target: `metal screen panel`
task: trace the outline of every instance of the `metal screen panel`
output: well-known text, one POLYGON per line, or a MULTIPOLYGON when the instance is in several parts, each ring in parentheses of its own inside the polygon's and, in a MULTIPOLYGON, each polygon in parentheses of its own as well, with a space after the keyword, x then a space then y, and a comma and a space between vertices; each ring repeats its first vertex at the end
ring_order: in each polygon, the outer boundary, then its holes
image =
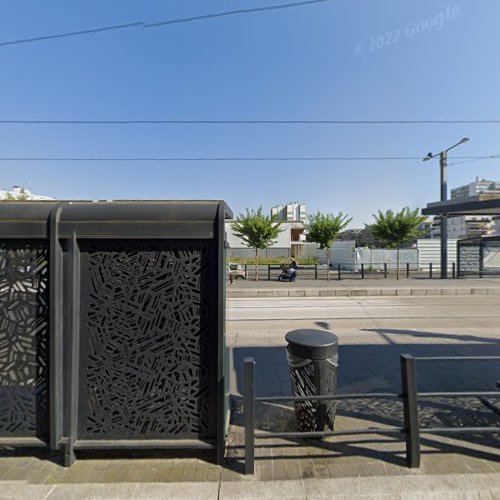
POLYGON ((207 240, 114 240, 98 241, 80 241, 81 261, 81 305, 79 408, 78 439, 154 439, 215 437, 216 433, 217 302, 217 255, 215 242, 207 240))
POLYGON ((500 241, 486 241, 484 245, 483 254, 483 265, 484 271, 488 274, 500 274, 500 241))
POLYGON ((49 301, 48 278, 49 255, 47 242, 39 240, 0 240, 0 437, 36 437, 47 441, 49 428, 48 413, 49 301))
POLYGON ((458 261, 459 265, 460 275, 479 274, 481 257, 480 246, 479 244, 475 244, 467 243, 460 241, 458 243, 458 261))
POLYGON ((466 240, 462 240, 458 242, 459 267, 459 272, 460 276, 472 275, 485 276, 496 276, 500 275, 500 237, 488 237, 486 238, 478 238, 466 240))

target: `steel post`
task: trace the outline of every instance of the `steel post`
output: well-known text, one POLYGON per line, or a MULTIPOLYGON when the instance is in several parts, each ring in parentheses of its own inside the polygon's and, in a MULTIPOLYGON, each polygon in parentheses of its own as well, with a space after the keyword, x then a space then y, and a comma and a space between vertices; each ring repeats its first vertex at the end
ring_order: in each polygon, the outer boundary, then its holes
POLYGON ((483 278, 484 266, 484 246, 482 238, 481 238, 479 246, 479 277, 482 278, 483 278))
POLYGON ((244 359, 244 408, 245 430, 245 474, 254 474, 255 462, 255 378, 254 370, 255 366, 255 362, 253 358, 249 357, 244 359))
POLYGON ((420 441, 418 407, 416 372, 416 359, 410 355, 401 355, 401 368, 402 392, 404 408, 404 422, 406 441, 406 453, 407 463, 410 468, 418 468, 420 465, 420 441))
MULTIPOLYGON (((441 219, 441 260, 440 264, 441 270, 441 279, 445 279, 448 277, 447 248, 447 242, 448 238, 447 229, 447 216, 442 214, 441 219)), ((440 152, 440 167, 441 189, 441 200, 442 202, 446 201, 448 197, 447 182, 447 151, 440 152)))

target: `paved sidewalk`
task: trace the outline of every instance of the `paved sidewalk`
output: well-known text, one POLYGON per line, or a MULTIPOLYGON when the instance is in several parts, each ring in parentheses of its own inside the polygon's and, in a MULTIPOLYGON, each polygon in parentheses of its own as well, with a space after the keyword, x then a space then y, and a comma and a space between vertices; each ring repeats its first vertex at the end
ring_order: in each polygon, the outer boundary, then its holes
POLYGON ((447 279, 447 280, 423 278, 403 278, 399 280, 392 279, 374 278, 367 279, 351 278, 353 279, 311 280, 298 280, 293 283, 262 280, 258 282, 247 280, 236 280, 233 285, 227 285, 227 298, 280 297, 321 297, 372 296, 449 295, 500 294, 500 279, 494 278, 447 279))
MULTIPOLYGON (((284 338, 285 331, 295 328, 331 328, 340 338, 340 367, 338 383, 340 392, 401 392, 399 356, 404 353, 423 356, 500 355, 500 298, 494 296, 456 297, 437 297, 291 298, 230 299, 228 312, 230 344, 232 348, 232 376, 233 413, 229 454, 237 464, 242 462, 243 426, 242 391, 243 383, 242 370, 244 357, 252 356, 256 362, 256 394, 275 396, 291 394, 291 387, 284 338)), ((480 498, 500 497, 495 485, 500 471, 499 436, 466 434, 452 436, 431 434, 422 434, 422 464, 419 470, 409 470, 404 463, 405 447, 402 436, 368 435, 328 438, 318 442, 303 440, 259 440, 256 450, 256 477, 261 482, 270 481, 268 492, 280 490, 275 481, 283 481, 283 493, 295 483, 303 498, 335 498, 334 493, 347 493, 345 499, 367 494, 375 498, 480 498), (307 485, 310 480, 321 489, 311 491, 307 485)), ((419 391, 454 391, 493 390, 500 377, 500 364, 484 362, 426 364, 418 367, 419 391)), ((420 398, 420 425, 430 427, 455 426, 499 426, 499 418, 475 398, 465 397, 458 400, 420 398)), ((402 406, 398 400, 375 400, 338 403, 336 430, 387 426, 402 427, 402 406)), ((257 428, 260 432, 295 429, 294 409, 292 404, 261 404, 256 407, 257 428)), ((237 492, 241 495, 248 490, 248 498, 259 496, 258 486, 249 485, 246 477, 237 492)))
POLYGON ((500 497, 500 474, 444 474, 429 476, 397 476, 382 478, 366 477, 294 480, 279 480, 271 482, 245 481, 236 484, 232 482, 168 483, 163 482, 153 483, 146 482, 66 485, 35 485, 18 482, 2 482, 0 496, 1 500, 68 500, 91 499, 128 499, 174 500, 197 499, 201 500, 231 500, 235 499, 262 500, 278 499, 295 500, 351 500, 356 498, 373 499, 441 500, 443 499, 456 500, 487 499, 494 500, 500 497))
MULTIPOLYGON (((404 460, 405 446, 401 435, 384 436, 375 434, 329 438, 321 441, 287 440, 259 440, 256 449, 256 476, 243 476, 242 376, 243 358, 254 355, 256 361, 256 391, 258 395, 289 395, 291 387, 284 343, 284 331, 299 327, 331 328, 341 338, 339 390, 346 392, 400 392, 399 355, 405 353, 420 355, 500 355, 500 295, 478 296, 249 299, 231 299, 228 304, 228 341, 231 351, 231 425, 225 469, 199 458, 171 458, 162 453, 115 457, 81 456, 72 468, 64 469, 53 455, 50 460, 39 450, 0 451, 0 499, 46 500, 63 499, 238 499, 354 499, 359 498, 448 499, 500 498, 500 437, 470 434, 450 436, 422 434, 422 465, 420 469, 407 469, 404 460)), ((496 380, 500 380, 500 364, 489 362, 459 366, 448 363, 419 369, 419 390, 476 390, 493 389, 496 380)), ((499 418, 475 398, 462 398, 459 402, 443 399, 421 400, 421 423, 426 426, 457 425, 499 425, 499 418)), ((400 401, 359 401, 337 405, 336 429, 347 429, 403 425, 400 401)), ((257 423, 260 432, 294 430, 295 421, 293 404, 258 404, 257 423)))

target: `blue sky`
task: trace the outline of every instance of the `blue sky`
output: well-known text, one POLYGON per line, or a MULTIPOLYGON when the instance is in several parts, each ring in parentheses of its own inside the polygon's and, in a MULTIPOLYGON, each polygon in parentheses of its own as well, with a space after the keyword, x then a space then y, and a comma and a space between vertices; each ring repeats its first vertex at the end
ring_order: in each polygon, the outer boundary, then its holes
MULTIPOLYGON (((0 119, 118 119, 257 119, 409 120, 456 119, 500 119, 500 30, 500 3, 496 0, 336 0, 298 8, 219 18, 147 29, 140 27, 24 44, 0 46, 0 119)), ((311 210, 346 211, 354 217, 353 226, 362 226, 376 209, 418 207, 438 198, 438 165, 419 161, 355 162, 243 162, 166 163, 0 162, 1 188, 22 184, 37 193, 76 199, 225 199, 235 212, 260 205, 266 207, 291 200, 304 201, 311 210)), ((469 136, 471 141, 455 151, 457 155, 474 156, 500 154, 500 125, 385 125, 375 126, 295 125, 210 125, 74 126, 0 125, 0 157, 82 157, 423 156, 469 136)), ((139 21, 147 23, 243 8, 281 4, 287 0, 199 0, 78 2, 2 0, 0 42, 139 21)), ((477 176, 500 180, 500 159, 450 166, 450 188, 469 182, 477 176)))

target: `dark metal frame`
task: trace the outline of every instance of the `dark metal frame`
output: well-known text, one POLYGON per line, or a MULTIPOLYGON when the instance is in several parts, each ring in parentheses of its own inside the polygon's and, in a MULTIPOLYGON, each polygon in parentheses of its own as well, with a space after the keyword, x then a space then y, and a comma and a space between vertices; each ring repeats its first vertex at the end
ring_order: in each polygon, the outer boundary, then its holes
POLYGON ((0 239, 18 239, 23 238, 44 239, 49 241, 49 284, 50 288, 49 337, 49 441, 28 437, 0 437, 0 445, 12 446, 47 447, 53 450, 64 449, 66 466, 71 465, 75 460, 74 450, 86 449, 215 449, 218 464, 223 464, 228 420, 228 402, 227 351, 225 337, 225 219, 233 217, 231 211, 223 201, 192 201, 124 202, 3 202, 0 208, 0 239), (217 354, 216 371, 217 409, 215 442, 200 441, 195 439, 109 440, 78 440, 78 427, 80 320, 80 239, 173 239, 215 240, 217 245, 217 354))
MULTIPOLYGON (((409 468, 420 468, 420 433, 461 433, 466 432, 495 434, 500 432, 500 427, 451 427, 421 428, 419 422, 418 397, 432 398, 437 397, 458 398, 466 396, 477 397, 489 408, 496 413, 500 413, 500 409, 490 403, 486 404, 481 398, 488 397, 500 397, 500 390, 493 391, 455 392, 418 392, 416 362, 464 361, 500 361, 500 356, 489 356, 415 357, 405 354, 400 356, 402 390, 402 394, 392 393, 369 393, 339 394, 332 395, 255 397, 255 362, 253 358, 244 358, 244 410, 245 432, 245 474, 253 474, 255 470, 255 440, 260 439, 280 438, 285 439, 318 438, 334 436, 366 434, 378 434, 395 435, 404 434, 406 445, 406 460, 409 468), (403 403, 403 411, 404 427, 378 428, 366 428, 341 431, 285 432, 277 432, 255 433, 255 402, 262 402, 271 403, 287 401, 353 400, 355 399, 400 399, 403 403)), ((500 389, 500 383, 496 384, 500 389)))

